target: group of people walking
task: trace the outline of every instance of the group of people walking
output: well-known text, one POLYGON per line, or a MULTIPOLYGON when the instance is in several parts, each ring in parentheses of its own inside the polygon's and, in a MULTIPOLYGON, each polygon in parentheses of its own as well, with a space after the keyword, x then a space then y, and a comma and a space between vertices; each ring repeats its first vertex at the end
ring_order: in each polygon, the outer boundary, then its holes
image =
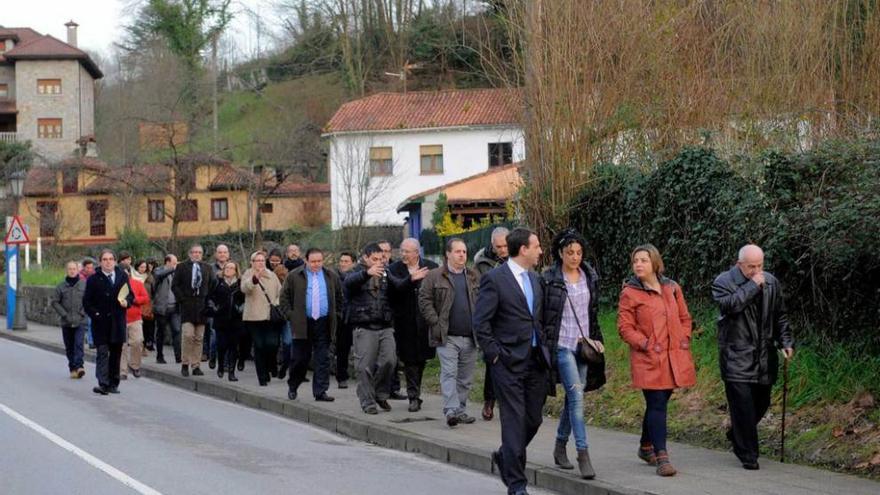
MULTIPOLYGON (((420 411, 422 379, 427 361, 438 356, 444 417, 449 428, 477 421, 466 410, 479 355, 486 361, 483 419, 493 420, 496 403, 500 412, 502 446, 491 456, 509 493, 526 493, 526 448, 540 428, 545 397, 556 395, 558 383, 565 396, 553 449, 554 462, 562 469, 575 469, 567 454, 568 439, 573 438, 581 477, 594 478, 584 417, 584 394, 605 384, 604 338, 598 321, 599 277, 584 257, 588 246, 582 234, 567 228, 552 239, 551 265, 540 274, 535 271, 543 252, 537 234, 531 230, 496 228, 489 245, 475 254, 474 268, 469 267, 467 245, 461 238, 448 239, 441 265, 423 258, 417 239, 405 239, 399 246, 400 259, 392 262, 390 242, 367 243, 359 256, 349 252, 338 253, 335 270, 324 265, 325 252, 313 246, 299 259, 299 246, 289 246, 286 252, 260 250, 250 255, 246 270, 230 259, 228 247, 217 246, 212 265, 202 260, 203 248, 194 244, 185 263, 168 254, 163 265, 152 270, 148 263, 117 265, 113 251, 102 251, 98 270, 84 276, 75 262, 68 263, 66 279, 58 286, 53 304, 61 319, 71 378, 83 377, 82 346, 87 329, 97 350, 97 394, 118 393, 120 376, 139 376, 141 357, 155 346, 157 363, 164 364, 163 346, 168 335, 183 376, 202 376, 201 363, 207 360, 218 376, 233 381, 251 352, 260 386, 287 375, 288 399, 297 400, 309 368, 314 368, 311 384, 313 400, 333 402, 329 392, 332 367, 340 390, 348 387, 352 354, 360 406, 366 415, 392 410, 389 400, 409 400, 408 412, 420 411), (148 345, 144 346, 146 320, 151 320, 148 345)), ((718 345, 732 423, 727 435, 745 469, 758 469, 757 425, 767 409, 778 362, 773 346, 792 358, 793 344, 779 282, 763 270, 763 252, 755 245, 742 247, 736 265, 716 279, 711 294, 720 306, 718 345)), ((629 348, 633 387, 643 390, 645 404, 638 458, 655 466, 660 476, 675 475, 666 444, 666 410, 674 389, 694 386, 697 377, 690 351, 692 322, 680 285, 664 276, 663 258, 655 247, 643 244, 631 252, 632 276, 623 283, 618 310, 618 332, 629 348)))

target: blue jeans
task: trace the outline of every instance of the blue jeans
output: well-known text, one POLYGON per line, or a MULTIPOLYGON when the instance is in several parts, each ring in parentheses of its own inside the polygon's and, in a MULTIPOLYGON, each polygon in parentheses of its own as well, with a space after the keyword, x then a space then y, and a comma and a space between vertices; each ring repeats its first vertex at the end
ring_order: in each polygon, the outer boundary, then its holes
POLYGON ((92 333, 91 320, 88 316, 82 326, 86 334, 87 342, 89 346, 94 346, 94 342, 92 333))
POLYGON ((576 351, 559 346, 557 353, 557 364, 561 381, 565 392, 565 405, 560 417, 557 433, 557 440, 561 442, 567 442, 569 435, 574 435, 576 450, 584 450, 588 448, 583 405, 584 386, 586 382, 587 370, 587 363, 579 363, 576 356, 576 351))
POLYGON ((83 368, 84 344, 84 325, 74 327, 62 327, 62 334, 68 361, 69 371, 74 371, 83 368))

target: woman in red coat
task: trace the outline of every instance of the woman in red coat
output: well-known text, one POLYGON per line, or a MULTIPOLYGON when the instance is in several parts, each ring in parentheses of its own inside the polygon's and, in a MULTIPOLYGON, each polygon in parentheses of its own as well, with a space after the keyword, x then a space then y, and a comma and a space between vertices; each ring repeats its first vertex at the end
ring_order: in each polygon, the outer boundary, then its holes
POLYGON ((144 345, 143 322, 142 307, 150 303, 150 299, 143 282, 136 277, 130 277, 129 282, 134 298, 133 304, 126 309, 126 340, 123 346, 120 364, 120 379, 127 379, 128 370, 136 377, 140 377, 140 368, 143 355, 144 345))
POLYGON ((677 472, 670 462, 666 447, 667 429, 666 425, 667 405, 673 389, 693 386, 696 381, 694 365, 690 350, 690 343, 692 323, 680 286, 674 281, 663 276, 663 263, 659 252, 652 244, 638 246, 631 255, 631 259, 634 276, 625 282, 619 301, 618 328, 621 338, 631 347, 630 360, 633 386, 642 390, 647 404, 642 426, 641 446, 638 453, 639 458, 657 466, 657 475, 672 476, 677 472))

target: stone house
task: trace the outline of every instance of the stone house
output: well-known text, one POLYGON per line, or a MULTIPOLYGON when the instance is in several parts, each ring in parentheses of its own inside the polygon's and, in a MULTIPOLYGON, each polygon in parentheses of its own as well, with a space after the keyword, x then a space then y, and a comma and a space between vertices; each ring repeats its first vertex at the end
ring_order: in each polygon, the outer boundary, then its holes
POLYGON ((95 117, 95 83, 104 75, 87 53, 77 48, 77 24, 72 21, 67 23, 67 42, 61 41, 50 35, 43 35, 30 28, 0 28, 0 141, 31 141, 39 163, 47 164, 63 160, 94 141, 95 117))

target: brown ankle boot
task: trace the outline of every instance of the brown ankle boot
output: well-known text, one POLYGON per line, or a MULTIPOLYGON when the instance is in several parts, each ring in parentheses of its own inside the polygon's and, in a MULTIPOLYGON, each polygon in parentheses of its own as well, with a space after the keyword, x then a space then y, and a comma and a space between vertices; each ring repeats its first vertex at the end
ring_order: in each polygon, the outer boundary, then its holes
POLYGON ((570 470, 575 468, 574 467, 567 458, 566 443, 562 442, 557 439, 555 445, 553 453, 554 460, 556 465, 562 469, 570 470))
POLYGON ((656 458, 657 466, 656 471, 659 476, 667 477, 674 476, 677 472, 676 470, 669 460, 668 453, 664 450, 662 450, 657 453, 656 458))
POLYGON ((588 450, 589 449, 577 450, 577 459, 580 472, 583 479, 595 479, 596 474, 591 464, 590 458, 588 450))

